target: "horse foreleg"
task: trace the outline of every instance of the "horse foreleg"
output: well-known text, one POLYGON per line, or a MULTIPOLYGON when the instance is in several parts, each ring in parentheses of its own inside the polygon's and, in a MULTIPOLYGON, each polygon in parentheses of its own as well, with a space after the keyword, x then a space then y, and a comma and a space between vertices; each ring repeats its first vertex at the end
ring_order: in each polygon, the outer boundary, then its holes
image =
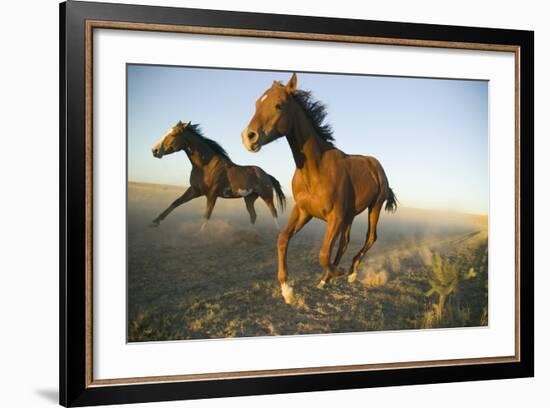
POLYGON ((335 270, 335 266, 330 263, 333 246, 338 235, 342 232, 342 228, 344 227, 342 219, 336 216, 331 216, 328 221, 322 245, 319 256, 319 262, 324 269, 324 273, 318 285, 318 288, 323 288, 326 283, 338 275, 335 270))
POLYGON ((166 216, 179 206, 199 196, 192 187, 189 187, 182 196, 177 199, 167 208, 158 216, 153 220, 150 226, 153 227, 157 227, 160 223, 160 222, 166 218, 166 216))
POLYGON ((207 203, 203 222, 200 229, 200 232, 203 232, 206 226, 206 225, 210 218, 216 202, 217 198, 217 196, 213 195, 215 196, 207 196, 207 203))
POLYGON ((353 283, 357 277, 358 267, 361 262, 369 249, 370 249, 375 242, 377 238, 377 225, 379 218, 383 202, 384 201, 376 203, 372 208, 369 208, 368 213, 368 217, 369 221, 367 235, 366 240, 363 246, 353 259, 350 269, 348 277, 348 282, 353 283))
POLYGON ((278 280, 281 286, 282 296, 287 304, 291 304, 293 301, 293 291, 291 286, 287 282, 288 271, 287 266, 287 251, 289 242, 293 235, 297 233, 312 217, 308 214, 302 211, 296 206, 294 206, 287 224, 284 230, 279 235, 277 243, 278 259, 278 280))
POLYGON ((257 217, 256 212, 254 207, 254 203, 258 197, 258 195, 254 193, 245 197, 244 199, 246 206, 248 212, 250 217, 250 221, 253 225, 255 222, 257 217))

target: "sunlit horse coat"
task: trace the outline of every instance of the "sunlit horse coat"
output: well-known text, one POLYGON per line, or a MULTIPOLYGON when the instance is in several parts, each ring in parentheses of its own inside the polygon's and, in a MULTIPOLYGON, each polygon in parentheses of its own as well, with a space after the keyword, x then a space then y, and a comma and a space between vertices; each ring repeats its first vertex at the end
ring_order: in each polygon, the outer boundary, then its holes
POLYGON ((348 155, 334 146, 331 127, 323 123, 326 114, 324 106, 311 98, 310 93, 297 89, 297 78, 294 73, 286 86, 276 81, 256 100, 256 111, 248 126, 242 133, 242 142, 249 151, 256 152, 279 137, 285 136, 291 149, 296 167, 292 182, 295 204, 286 227, 280 234, 278 240, 278 277, 284 299, 288 304, 293 301, 292 289, 287 282, 287 251, 289 240, 313 217, 326 221, 327 226, 319 256, 320 263, 324 270, 319 286, 323 287, 330 279, 345 274, 337 267, 349 243, 351 227, 355 216, 367 209, 369 225, 364 245, 354 257, 347 278, 352 283, 356 278, 358 265, 376 240, 376 230, 383 203, 387 211, 394 211, 398 202, 389 184, 383 168, 376 158, 362 155, 348 155), (340 237, 336 258, 331 263, 331 254, 335 241, 340 237))

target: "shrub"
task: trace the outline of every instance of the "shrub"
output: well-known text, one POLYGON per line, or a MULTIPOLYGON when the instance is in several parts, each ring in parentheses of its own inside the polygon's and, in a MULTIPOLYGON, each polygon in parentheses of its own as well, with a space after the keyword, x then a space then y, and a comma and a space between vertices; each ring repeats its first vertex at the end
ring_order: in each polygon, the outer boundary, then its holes
POLYGON ((473 268, 469 268, 467 272, 461 272, 456 264, 452 263, 449 259, 442 258, 439 252, 434 252, 432 259, 432 269, 431 278, 429 281, 431 288, 425 294, 425 296, 429 297, 436 293, 439 297, 437 305, 434 305, 437 320, 441 320, 445 312, 445 303, 448 296, 457 291, 460 281, 470 279, 476 276, 476 274, 473 268))

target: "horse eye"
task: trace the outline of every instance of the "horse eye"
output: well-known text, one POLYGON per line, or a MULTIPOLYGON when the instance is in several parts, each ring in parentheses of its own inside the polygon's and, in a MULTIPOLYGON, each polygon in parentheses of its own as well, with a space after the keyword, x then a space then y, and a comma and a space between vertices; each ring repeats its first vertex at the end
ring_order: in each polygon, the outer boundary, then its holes
POLYGON ((277 110, 281 110, 282 108, 281 104, 276 104, 275 107, 277 110))

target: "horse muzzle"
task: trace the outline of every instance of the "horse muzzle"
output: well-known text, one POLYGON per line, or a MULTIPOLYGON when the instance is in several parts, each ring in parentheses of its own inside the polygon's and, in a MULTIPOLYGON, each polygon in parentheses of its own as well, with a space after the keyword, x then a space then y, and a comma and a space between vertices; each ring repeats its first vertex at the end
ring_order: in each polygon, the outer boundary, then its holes
POLYGON ((260 151, 262 146, 261 144, 253 144, 248 147, 248 150, 254 153, 256 153, 260 151))
POLYGON ((162 158, 163 155, 161 149, 159 148, 153 148, 152 151, 153 156, 156 158, 162 158))
POLYGON ((261 150, 261 146, 260 139, 260 135, 258 132, 249 130, 250 129, 246 129, 241 133, 242 142, 246 149, 250 151, 255 153, 261 150))

